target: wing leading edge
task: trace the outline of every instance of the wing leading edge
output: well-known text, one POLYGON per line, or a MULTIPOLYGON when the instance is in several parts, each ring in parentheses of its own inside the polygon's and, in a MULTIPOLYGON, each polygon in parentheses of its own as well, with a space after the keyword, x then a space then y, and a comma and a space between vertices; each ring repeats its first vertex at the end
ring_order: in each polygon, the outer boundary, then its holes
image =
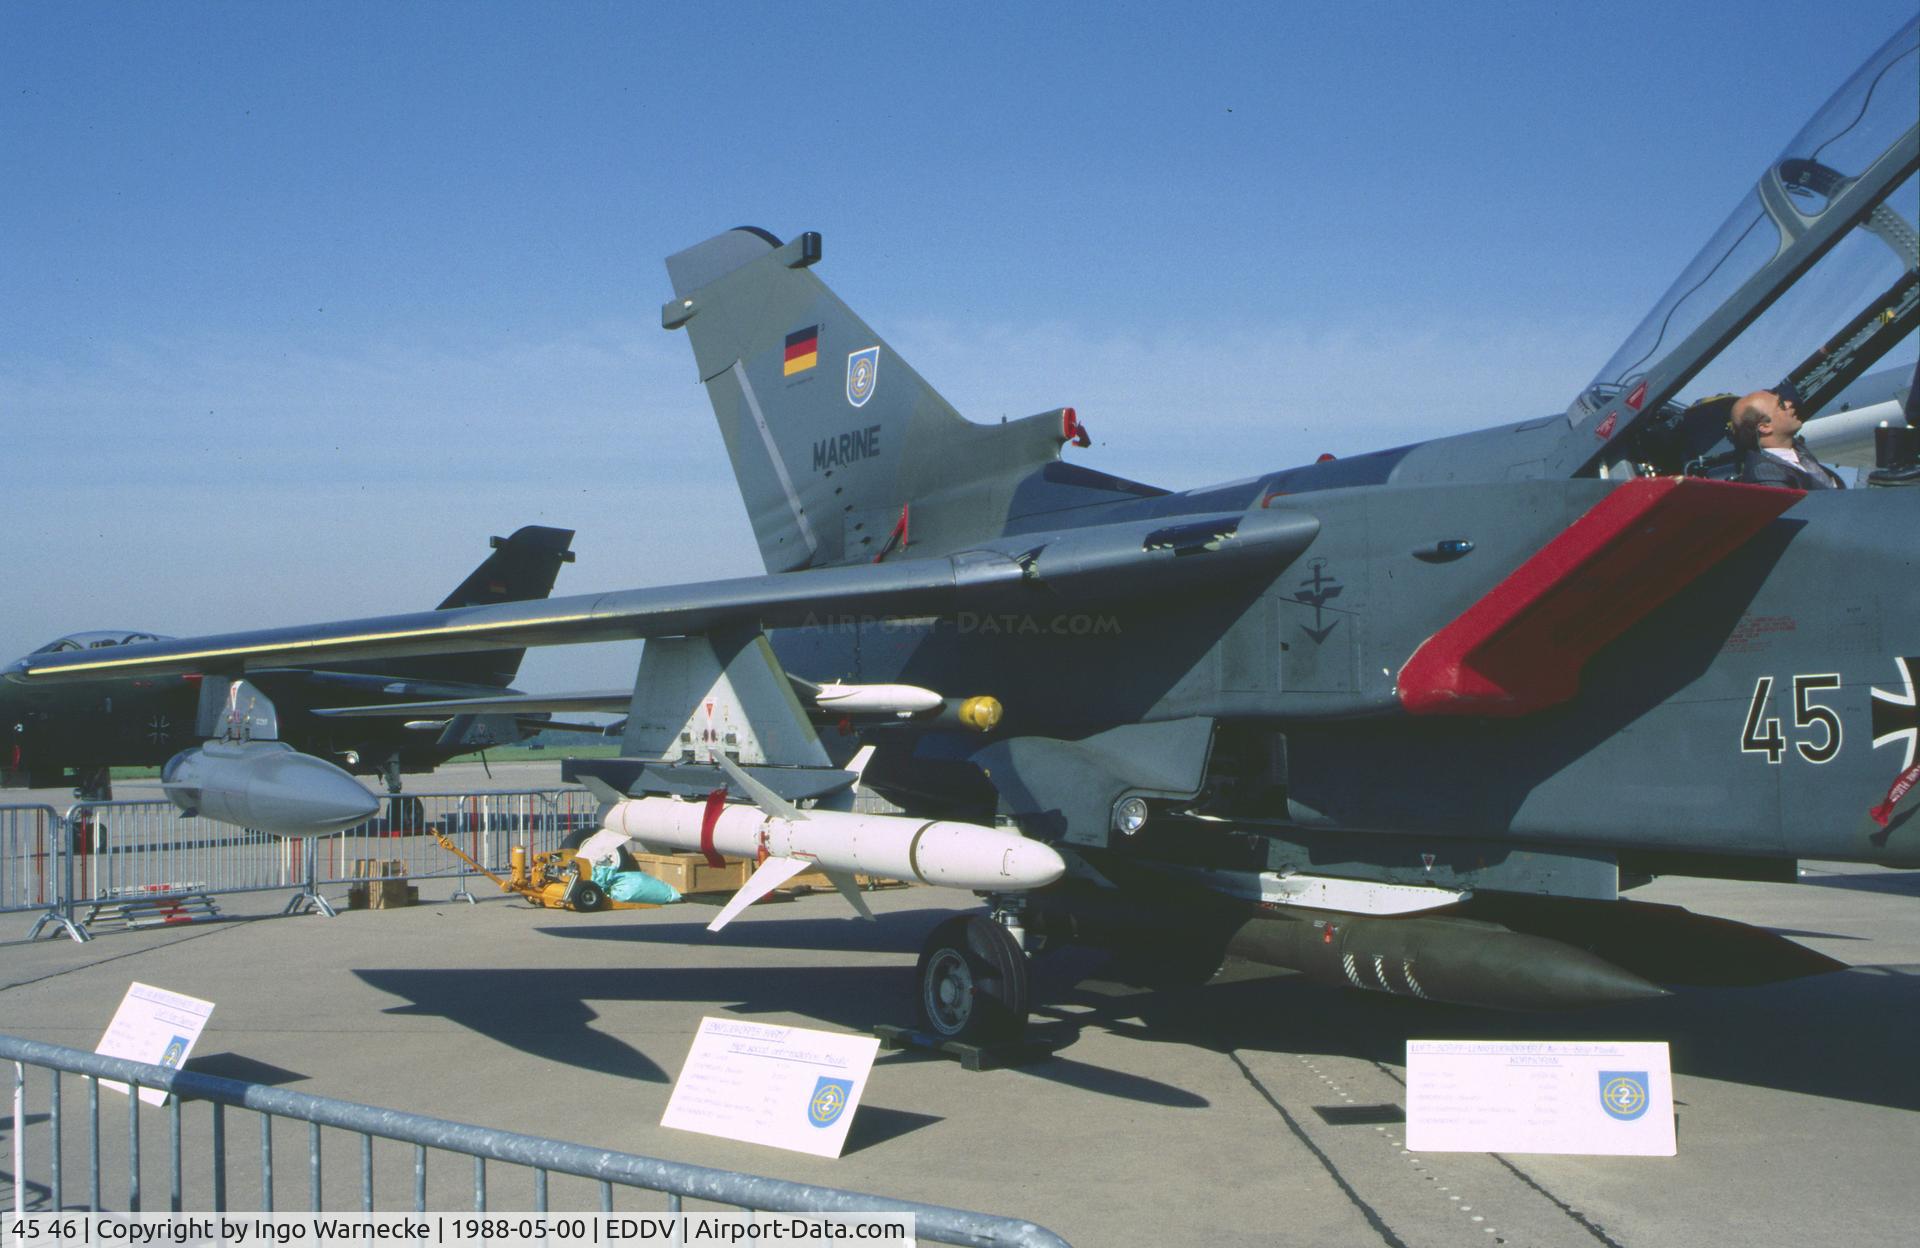
POLYGON ((241 671, 259 667, 686 635, 730 627, 776 628, 809 627, 855 617, 943 616, 970 609, 1041 609, 1060 602, 1097 602, 1121 594, 1204 590, 1262 570, 1276 572, 1305 550, 1319 533, 1319 520, 1304 511, 1275 509, 1178 521, 1138 521, 998 539, 945 557, 851 566, 577 596, 526 603, 488 605, 130 645, 103 652, 28 656, 6 670, 8 679, 28 683, 197 671, 241 671))

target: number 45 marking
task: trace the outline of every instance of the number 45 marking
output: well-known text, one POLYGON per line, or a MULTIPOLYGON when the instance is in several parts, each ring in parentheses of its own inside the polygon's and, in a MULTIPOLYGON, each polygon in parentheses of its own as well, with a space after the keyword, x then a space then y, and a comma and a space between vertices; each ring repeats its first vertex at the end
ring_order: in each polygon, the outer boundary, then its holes
MULTIPOLYGON (((1809 696, 1816 691, 1840 688, 1840 675, 1830 673, 1793 676, 1793 721, 1795 729, 1805 729, 1817 725, 1823 738, 1818 744, 1805 740, 1793 742, 1794 748, 1807 762, 1824 765, 1839 754, 1843 737, 1840 719, 1830 707, 1812 702, 1809 696)), ((1780 719, 1767 716, 1774 683, 1773 676, 1758 677, 1742 731, 1740 745, 1742 752, 1765 754, 1770 764, 1780 764, 1788 744, 1782 733, 1780 719)))

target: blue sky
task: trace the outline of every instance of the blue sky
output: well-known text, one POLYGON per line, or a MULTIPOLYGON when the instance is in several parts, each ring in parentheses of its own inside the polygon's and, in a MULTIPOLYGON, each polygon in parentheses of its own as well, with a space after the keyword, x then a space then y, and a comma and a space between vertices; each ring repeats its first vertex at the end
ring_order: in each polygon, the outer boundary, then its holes
MULTIPOLYGON (((1913 9, 1913 0, 1743 4, 1219 4, 1185 15, 1166 5, 6 5, 0 15, 0 554, 0 659, 75 629, 123 625, 188 634, 431 606, 481 556, 487 536, 537 521, 580 530, 560 594, 750 573, 759 563, 688 348, 658 326, 665 255, 736 224, 826 236, 821 275, 964 412, 982 421, 1074 404, 1097 436, 1080 461, 1175 488, 1559 409, 1591 375, 1799 124, 1913 9)), ((632 646, 537 651, 520 684, 547 689, 627 683, 632 646)))

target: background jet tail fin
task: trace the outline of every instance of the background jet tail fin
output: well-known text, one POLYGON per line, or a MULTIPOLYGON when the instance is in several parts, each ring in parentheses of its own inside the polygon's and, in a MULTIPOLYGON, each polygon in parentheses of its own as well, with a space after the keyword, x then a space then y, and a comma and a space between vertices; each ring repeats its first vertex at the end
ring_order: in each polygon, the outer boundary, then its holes
POLYGON ((1085 437, 1069 408, 990 426, 970 423, 809 270, 822 253, 819 234, 806 234, 786 244, 765 231, 743 226, 668 258, 675 297, 662 308, 665 328, 686 328, 769 572, 939 552, 1000 533, 1016 508, 1047 509, 1160 492, 1081 470, 1060 473, 1063 488, 1047 488, 1064 442, 1085 437))
MULTIPOLYGON (((437 606, 439 610, 541 599, 550 595, 561 565, 575 561, 570 546, 574 530, 532 525, 522 527, 507 538, 492 537, 490 554, 437 606)), ((362 663, 329 664, 329 670, 371 672, 408 679, 506 688, 513 681, 524 656, 524 648, 362 663)))
POLYGON ((561 565, 575 561, 570 546, 574 530, 532 525, 521 527, 508 538, 492 537, 490 554, 436 609, 442 609, 539 599, 549 596, 561 565))

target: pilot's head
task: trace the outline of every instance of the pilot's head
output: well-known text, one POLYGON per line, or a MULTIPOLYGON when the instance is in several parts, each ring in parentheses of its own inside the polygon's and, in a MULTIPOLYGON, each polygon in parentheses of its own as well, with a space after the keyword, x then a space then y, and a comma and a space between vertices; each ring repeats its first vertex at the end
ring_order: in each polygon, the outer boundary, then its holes
POLYGON ((1802 427, 1795 396, 1788 387, 1782 387, 1787 393, 1771 390, 1755 391, 1736 401, 1729 419, 1728 430, 1731 441, 1741 449, 1790 447, 1802 427))

